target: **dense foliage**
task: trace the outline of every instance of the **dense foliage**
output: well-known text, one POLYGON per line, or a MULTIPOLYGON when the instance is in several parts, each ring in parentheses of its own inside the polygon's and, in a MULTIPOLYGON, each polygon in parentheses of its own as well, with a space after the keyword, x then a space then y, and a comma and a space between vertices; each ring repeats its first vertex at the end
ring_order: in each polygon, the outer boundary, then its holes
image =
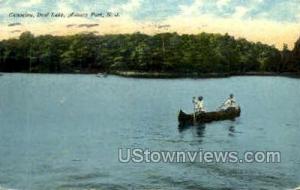
POLYGON ((188 72, 209 73, 213 72, 222 73, 236 72, 240 73, 254 71, 281 71, 285 68, 281 65, 281 52, 272 46, 265 45, 261 43, 253 43, 243 39, 235 39, 229 35, 211 34, 203 33, 196 35, 179 35, 176 33, 164 33, 151 36, 139 33, 131 34, 97 36, 91 33, 63 37, 47 35, 34 37, 30 32, 25 32, 20 35, 19 39, 14 39, 4 40, 0 42, 0 71, 7 72, 89 72, 120 70, 170 72, 188 72))
POLYGON ((294 49, 291 51, 288 50, 287 45, 284 46, 282 53, 282 61, 281 59, 282 70, 290 72, 300 72, 300 37, 295 44, 295 45, 294 49))

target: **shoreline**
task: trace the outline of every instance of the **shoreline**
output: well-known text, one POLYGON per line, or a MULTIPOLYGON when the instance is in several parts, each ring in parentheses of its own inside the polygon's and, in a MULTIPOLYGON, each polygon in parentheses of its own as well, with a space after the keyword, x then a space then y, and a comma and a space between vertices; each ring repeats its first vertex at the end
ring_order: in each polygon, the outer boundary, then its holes
POLYGON ((63 75, 66 74, 83 75, 81 74, 88 75, 95 75, 98 77, 105 77, 108 75, 113 75, 128 78, 138 78, 159 79, 170 79, 191 78, 197 79, 222 78, 226 78, 238 76, 277 76, 281 77, 300 78, 300 73, 286 72, 279 73, 275 72, 256 72, 234 73, 196 73, 198 72, 190 73, 183 73, 161 72, 151 72, 129 71, 121 71, 99 72, 86 72, 82 71, 84 72, 67 72, 53 73, 31 72, 32 73, 26 72, 0 72, 0 77, 7 73, 35 74, 59 74, 63 75))
POLYGON ((225 78, 237 76, 278 76, 296 78, 300 78, 300 73, 282 72, 283 73, 269 72, 255 72, 235 73, 184 73, 180 73, 160 72, 146 72, 126 71, 114 71, 107 74, 111 74, 123 77, 130 78, 145 78, 170 79, 175 78, 173 79, 180 78, 192 78, 199 79, 204 78, 202 79, 209 78, 225 78))

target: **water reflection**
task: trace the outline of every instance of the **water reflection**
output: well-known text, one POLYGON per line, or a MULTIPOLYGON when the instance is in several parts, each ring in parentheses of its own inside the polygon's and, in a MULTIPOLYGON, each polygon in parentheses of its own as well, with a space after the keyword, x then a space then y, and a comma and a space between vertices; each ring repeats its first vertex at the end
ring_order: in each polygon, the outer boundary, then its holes
MULTIPOLYGON (((193 125, 181 126, 179 124, 178 129, 179 133, 183 135, 185 135, 185 133, 183 132, 189 131, 189 134, 192 134, 193 137, 195 137, 194 140, 197 139, 198 142, 201 143, 202 143, 206 135, 206 124, 198 124, 198 125, 191 126, 193 125)), ((227 133, 229 137, 235 137, 237 134, 242 133, 237 130, 235 125, 232 123, 228 124, 230 125, 223 125, 222 128, 225 127, 226 130, 227 128, 228 133, 227 133)))
POLYGON ((235 136, 235 126, 231 125, 233 126, 229 126, 228 130, 229 132, 228 131, 228 136, 233 137, 235 136))
POLYGON ((243 132, 241 132, 237 130, 236 131, 236 126, 232 124, 233 125, 228 126, 228 136, 233 137, 237 136, 236 135, 236 134, 240 134, 243 132))
POLYGON ((205 131, 206 125, 204 124, 197 124, 199 125, 191 126, 178 126, 178 130, 180 134, 181 133, 188 130, 191 130, 192 134, 196 137, 197 137, 199 143, 202 143, 205 136, 205 131))
POLYGON ((200 124, 202 125, 199 125, 195 127, 196 135, 201 138, 203 138, 205 135, 205 131, 206 125, 204 124, 200 124))

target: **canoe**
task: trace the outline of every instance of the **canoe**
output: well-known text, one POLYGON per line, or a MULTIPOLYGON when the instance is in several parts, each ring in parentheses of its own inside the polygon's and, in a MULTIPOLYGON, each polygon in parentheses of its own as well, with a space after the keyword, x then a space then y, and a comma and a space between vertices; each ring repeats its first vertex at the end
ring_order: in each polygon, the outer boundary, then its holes
MULTIPOLYGON (((215 121, 228 120, 232 120, 240 116, 241 111, 240 107, 236 107, 238 108, 229 108, 226 110, 217 111, 211 112, 207 112, 199 113, 195 115, 196 120, 195 124, 207 123, 215 121)), ((194 114, 188 114, 180 110, 178 117, 179 125, 179 126, 183 126, 194 125, 194 114)))

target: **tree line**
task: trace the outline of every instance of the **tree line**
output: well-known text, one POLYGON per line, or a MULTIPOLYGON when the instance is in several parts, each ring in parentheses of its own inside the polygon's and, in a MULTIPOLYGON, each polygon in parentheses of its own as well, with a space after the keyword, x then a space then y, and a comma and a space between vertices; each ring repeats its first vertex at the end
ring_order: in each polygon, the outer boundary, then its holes
POLYGON ((18 39, 10 39, 0 41, 0 72, 30 72, 53 73, 97 72, 124 71, 159 72, 175 72, 220 73, 268 72, 299 71, 299 62, 291 64, 291 61, 285 62, 291 52, 286 49, 282 52, 274 47, 260 43, 254 43, 242 38, 237 39, 228 35, 201 33, 196 35, 192 35, 172 33, 164 33, 153 35, 148 35, 140 33, 98 36, 92 33, 86 33, 69 36, 55 36, 49 35, 35 36, 29 32, 23 32, 18 39))

